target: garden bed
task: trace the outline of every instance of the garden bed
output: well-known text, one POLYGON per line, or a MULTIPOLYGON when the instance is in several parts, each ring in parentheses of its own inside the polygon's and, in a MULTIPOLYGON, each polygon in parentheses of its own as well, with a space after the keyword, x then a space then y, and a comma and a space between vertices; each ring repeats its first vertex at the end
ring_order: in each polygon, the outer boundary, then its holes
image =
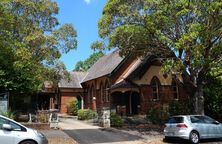
POLYGON ((40 130, 49 130, 50 128, 50 124, 48 123, 22 123, 23 125, 29 128, 40 130))

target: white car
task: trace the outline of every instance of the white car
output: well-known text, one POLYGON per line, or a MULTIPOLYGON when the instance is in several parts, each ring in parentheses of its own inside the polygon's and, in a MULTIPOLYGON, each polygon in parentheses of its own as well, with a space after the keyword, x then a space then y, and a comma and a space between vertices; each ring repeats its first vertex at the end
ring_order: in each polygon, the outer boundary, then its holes
POLYGON ((8 118, 1 115, 0 116, 0 143, 3 144, 48 144, 48 141, 44 135, 36 130, 28 128, 11 119, 8 118))
POLYGON ((166 126, 164 130, 165 140, 167 140, 171 138, 180 138, 190 140, 190 142, 195 144, 199 143, 199 140, 202 139, 221 138, 222 138, 222 124, 215 120, 207 116, 199 115, 182 115, 178 116, 175 116, 171 117, 165 125, 166 126))

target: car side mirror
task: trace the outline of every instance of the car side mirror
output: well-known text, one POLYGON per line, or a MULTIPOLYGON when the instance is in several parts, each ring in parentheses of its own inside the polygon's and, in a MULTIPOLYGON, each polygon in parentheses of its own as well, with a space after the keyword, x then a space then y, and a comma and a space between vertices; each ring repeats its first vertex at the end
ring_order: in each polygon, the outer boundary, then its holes
POLYGON ((221 123, 220 122, 216 121, 215 121, 212 123, 217 125, 221 123))
POLYGON ((12 129, 11 125, 7 124, 3 124, 2 127, 4 130, 11 131, 12 129))

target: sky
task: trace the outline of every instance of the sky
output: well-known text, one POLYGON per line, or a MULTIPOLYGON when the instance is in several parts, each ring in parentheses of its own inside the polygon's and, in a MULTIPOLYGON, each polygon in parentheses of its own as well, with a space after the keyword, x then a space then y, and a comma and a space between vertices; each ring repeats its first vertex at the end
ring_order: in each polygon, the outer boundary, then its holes
POLYGON ((59 13, 57 17, 61 25, 65 23, 72 23, 74 27, 77 32, 77 37, 78 45, 76 50, 72 50, 67 54, 63 54, 60 60, 63 61, 66 66, 67 70, 71 71, 72 70, 74 69, 76 63, 81 60, 84 60, 90 56, 93 52, 90 48, 91 43, 98 39, 98 27, 97 25, 98 21, 102 15, 102 10, 107 0, 55 0, 58 4, 59 8, 59 13))

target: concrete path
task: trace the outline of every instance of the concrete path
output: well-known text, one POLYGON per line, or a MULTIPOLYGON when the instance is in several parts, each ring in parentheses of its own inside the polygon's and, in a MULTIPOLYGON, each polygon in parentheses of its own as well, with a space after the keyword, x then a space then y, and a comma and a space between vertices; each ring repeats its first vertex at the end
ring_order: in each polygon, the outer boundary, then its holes
POLYGON ((93 126, 89 124, 76 120, 69 118, 60 118, 60 120, 59 127, 67 134, 75 140, 80 144, 144 144, 144 143, 141 138, 141 137, 133 135, 126 133, 113 129, 105 129, 97 126, 93 126))

